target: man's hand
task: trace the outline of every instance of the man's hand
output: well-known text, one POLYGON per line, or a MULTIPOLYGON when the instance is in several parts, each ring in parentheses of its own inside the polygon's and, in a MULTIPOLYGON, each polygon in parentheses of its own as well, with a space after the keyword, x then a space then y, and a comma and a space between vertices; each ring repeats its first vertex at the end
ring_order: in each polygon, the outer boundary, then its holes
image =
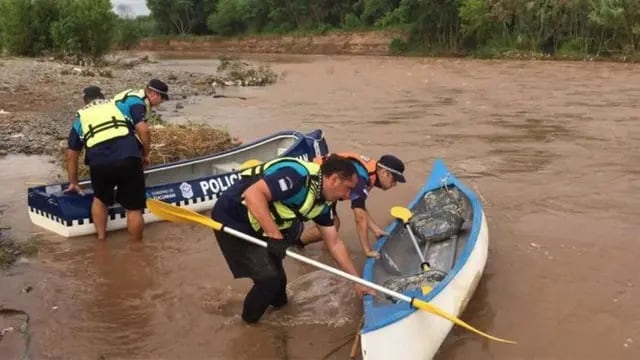
POLYGON ((77 182, 71 182, 73 183, 69 183, 68 187, 63 191, 66 192, 76 192, 84 196, 84 192, 82 190, 80 186, 77 182))
POLYGON ((375 296, 376 294, 375 290, 372 289, 364 286, 358 283, 356 283, 354 287, 356 292, 361 296, 361 297, 365 295, 370 295, 375 296))
POLYGON ((289 246, 289 244, 282 239, 266 238, 267 246, 267 251, 272 255, 276 257, 281 260, 286 256, 286 251, 289 246))
POLYGON ((389 234, 383 230, 379 228, 375 228, 374 227, 373 232, 376 237, 377 238, 390 235, 389 234))
POLYGON ((143 168, 147 168, 150 164, 151 163, 150 156, 148 155, 146 155, 142 157, 142 164, 143 168))
POLYGON ((364 252, 367 257, 379 259, 380 258, 380 254, 377 251, 373 250, 368 250, 364 252))

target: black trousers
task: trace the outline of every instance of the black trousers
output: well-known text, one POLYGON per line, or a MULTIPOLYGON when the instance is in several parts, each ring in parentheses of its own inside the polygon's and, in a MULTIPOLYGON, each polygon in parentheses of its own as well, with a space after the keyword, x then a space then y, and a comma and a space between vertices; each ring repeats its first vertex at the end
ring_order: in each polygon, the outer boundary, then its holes
POLYGON ((260 319, 270 305, 277 308, 286 305, 288 301, 286 291, 287 277, 282 265, 282 261, 278 259, 274 259, 275 262, 278 262, 279 266, 276 276, 263 278, 253 279, 254 284, 246 296, 244 302, 242 316, 243 320, 248 323, 255 323, 260 319))
MULTIPOLYGON (((270 255, 266 249, 247 242, 232 235, 219 231, 214 231, 216 238, 224 256, 235 278, 247 277, 252 279, 254 284, 245 297, 242 315, 243 320, 248 323, 255 323, 260 319, 269 306, 278 308, 288 303, 286 291, 287 279, 282 260, 270 255)), ((303 223, 297 223, 290 229, 284 231, 285 241, 291 245, 300 237, 303 227, 303 223)), ((246 233, 255 237, 261 236, 245 229, 246 233)))

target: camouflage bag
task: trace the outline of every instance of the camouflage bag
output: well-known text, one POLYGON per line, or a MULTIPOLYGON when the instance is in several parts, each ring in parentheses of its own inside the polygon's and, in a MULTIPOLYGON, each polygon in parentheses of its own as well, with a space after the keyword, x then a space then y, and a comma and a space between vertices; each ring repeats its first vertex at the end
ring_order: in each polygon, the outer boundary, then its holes
POLYGON ((420 244, 423 245, 427 242, 437 242, 445 240, 459 232, 464 222, 464 218, 462 215, 464 211, 464 203, 461 192, 456 188, 450 189, 442 189, 430 192, 425 195, 423 199, 423 204, 425 207, 425 211, 410 218, 410 225, 420 244))

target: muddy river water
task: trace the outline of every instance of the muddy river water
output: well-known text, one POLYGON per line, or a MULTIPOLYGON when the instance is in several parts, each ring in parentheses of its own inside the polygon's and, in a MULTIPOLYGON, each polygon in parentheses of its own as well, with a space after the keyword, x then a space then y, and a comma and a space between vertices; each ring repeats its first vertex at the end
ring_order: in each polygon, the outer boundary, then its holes
MULTIPOLYGON (((379 224, 390 223, 389 207, 409 202, 422 185, 435 157, 442 157, 452 170, 482 196, 489 224, 490 248, 486 272, 462 319, 493 334, 518 340, 517 346, 493 343, 456 327, 442 346, 438 359, 640 359, 640 241, 640 126, 638 120, 640 97, 640 67, 628 64, 306 56, 260 58, 285 75, 277 84, 264 88, 225 88, 224 94, 246 96, 247 100, 202 98, 187 102, 180 112, 167 112, 165 119, 183 122, 190 120, 224 126, 245 141, 282 129, 324 129, 331 151, 356 151, 376 156, 392 152, 406 161, 408 182, 388 191, 374 190, 368 207, 379 224)), ((0 305, 26 311, 31 315, 29 354, 31 359, 347 359, 362 310, 350 283, 287 259, 291 302, 284 310, 269 312, 258 326, 246 326, 238 316, 249 281, 232 279, 210 230, 196 225, 152 224, 145 229, 145 242, 139 246, 128 245, 125 231, 115 232, 104 245, 89 237, 64 239, 31 225, 25 209, 27 182, 53 180, 53 170, 46 158, 12 155, 0 159, 2 189, 0 199, 14 236, 38 236, 43 242, 38 257, 22 262, 0 275, 0 305)), ((21 359, 25 340, 15 331, 0 340, 0 359, 21 359)), ((215 71, 215 61, 206 59, 173 60, 153 66, 198 71, 215 71)), ((341 232, 359 266, 363 261, 347 206, 341 208, 344 226, 341 232)), ((319 243, 303 250, 305 255, 333 264, 323 247, 319 243)), ((20 327, 19 316, 0 317, 0 327, 20 327)))

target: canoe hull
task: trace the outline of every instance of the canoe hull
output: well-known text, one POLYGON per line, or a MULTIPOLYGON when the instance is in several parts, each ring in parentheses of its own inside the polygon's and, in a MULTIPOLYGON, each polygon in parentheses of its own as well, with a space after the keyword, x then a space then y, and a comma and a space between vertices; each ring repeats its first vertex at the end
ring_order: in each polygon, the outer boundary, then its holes
MULTIPOLYGON (((289 156, 308 160, 328 153, 328 147, 321 130, 316 130, 306 134, 295 131, 283 131, 230 150, 197 158, 158 166, 145 170, 145 175, 147 179, 146 196, 200 212, 210 210, 216 202, 218 194, 225 190, 240 179, 238 165, 244 161, 255 158, 265 161, 284 156, 289 156), (181 171, 189 174, 178 180, 181 171), (172 174, 170 177, 163 174, 172 174)), ((62 192, 69 183, 58 183, 43 186, 28 188, 28 212, 32 223, 42 228, 68 238, 86 235, 96 234, 90 210, 94 192, 89 188, 83 195, 62 192)), ((112 231, 126 228, 126 211, 117 203, 109 208, 109 219, 107 223, 107 230, 112 231)), ((145 209, 142 214, 146 223, 162 221, 145 209)), ((90 187, 90 180, 85 180, 80 184, 90 187)))
MULTIPOLYGON (((368 295, 364 300, 365 325, 361 331, 361 348, 363 359, 371 360, 399 358, 424 360, 433 358, 453 327, 453 323, 440 317, 427 312, 415 309, 405 303, 387 304, 373 301, 368 295)), ((415 296, 459 317, 474 293, 485 269, 488 255, 489 235, 486 217, 480 199, 468 188, 452 175, 441 160, 436 160, 432 173, 427 182, 409 206, 412 209, 426 194, 444 187, 456 187, 464 193, 472 210, 468 234, 458 250, 454 264, 445 277, 428 294, 412 291, 403 292, 409 296, 415 296)), ((364 278, 376 282, 376 273, 373 268, 376 260, 370 259, 365 263, 364 278)), ((378 251, 382 251, 386 239, 378 239, 375 247, 378 251)), ((391 235, 396 227, 402 227, 395 221, 387 230, 391 235)))
MULTIPOLYGON (((433 358, 453 326, 452 322, 423 311, 415 311, 410 315, 394 323, 373 331, 361 335, 362 352, 363 358, 367 360, 388 359, 416 359, 423 360, 433 358)), ((445 289, 432 299, 430 303, 458 317, 463 311, 475 290, 486 265, 488 245, 488 234, 486 220, 483 214, 482 226, 477 242, 466 263, 445 289)))

